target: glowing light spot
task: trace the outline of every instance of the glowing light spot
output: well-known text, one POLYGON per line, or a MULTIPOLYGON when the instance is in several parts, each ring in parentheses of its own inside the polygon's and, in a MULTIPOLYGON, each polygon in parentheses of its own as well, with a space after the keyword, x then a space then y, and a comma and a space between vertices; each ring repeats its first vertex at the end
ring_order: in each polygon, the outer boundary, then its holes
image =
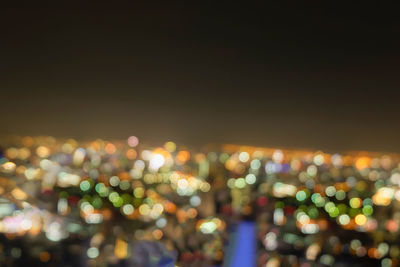
POLYGON ((260 160, 256 159, 255 159, 251 161, 250 166, 252 169, 256 170, 260 168, 261 167, 261 163, 260 160))
POLYGON ((80 207, 82 211, 86 214, 90 214, 94 212, 94 207, 90 204, 87 202, 83 202, 80 207))
POLYGON ((137 152, 133 149, 128 149, 125 154, 128 159, 130 160, 134 160, 137 156, 137 152))
POLYGON ((168 142, 166 142, 164 146, 165 149, 170 152, 174 152, 176 149, 176 144, 174 142, 170 141, 168 142))
POLYGON ((278 245, 277 238, 276 234, 273 232, 268 232, 265 237, 264 240, 265 247, 266 249, 271 251, 276 249, 278 245))
POLYGON ((128 145, 132 147, 136 147, 139 143, 139 139, 135 136, 130 136, 127 140, 128 145))
POLYGON ((121 190, 126 190, 130 189, 131 185, 130 181, 125 180, 121 182, 120 182, 119 186, 121 190))
POLYGON ((355 218, 355 220, 356 224, 361 226, 365 224, 367 222, 367 218, 366 216, 362 214, 358 214, 355 218))
POLYGON ((122 210, 125 215, 129 215, 133 214, 134 210, 134 209, 133 205, 129 204, 127 204, 123 206, 122 209, 122 210))
POLYGON ((373 214, 373 207, 370 205, 366 205, 362 208, 362 212, 367 216, 369 216, 373 214))
POLYGON ((245 178, 246 182, 246 183, 250 184, 254 184, 256 181, 256 176, 253 174, 248 174, 248 176, 247 174, 245 178))
POLYGON ((139 213, 145 216, 149 214, 151 210, 150 207, 146 204, 141 204, 143 205, 139 206, 139 213))
POLYGON ((147 161, 151 159, 152 153, 150 150, 143 150, 141 153, 141 157, 145 160, 147 161))
POLYGON ((310 217, 306 214, 303 212, 300 213, 296 216, 298 221, 300 221, 298 222, 302 224, 306 224, 310 223, 310 217))
POLYGON ((372 200, 374 204, 382 206, 386 206, 390 204, 394 195, 395 192, 393 188, 385 187, 380 187, 377 192, 373 195, 372 200))
POLYGON ((314 261, 317 257, 321 250, 320 244, 314 243, 307 248, 306 253, 306 257, 309 261, 310 260, 314 261))
POLYGON ((60 241, 64 236, 64 235, 62 232, 61 224, 59 222, 55 221, 50 224, 46 230, 46 237, 50 240, 56 242, 60 241))
POLYGON ((15 169, 16 168, 16 164, 12 162, 7 162, 1 165, 1 166, 4 172, 8 173, 12 173, 15 169))
POLYGON ((235 185, 237 188, 241 188, 240 189, 245 187, 246 185, 245 179, 243 178, 237 178, 235 181, 235 185))
POLYGON ((11 249, 10 253, 13 258, 20 258, 22 253, 21 249, 17 247, 15 247, 11 249))
POLYGON ((227 185, 230 189, 233 189, 235 186, 235 180, 237 179, 233 178, 230 178, 229 180, 228 178, 227 185))
POLYGON ((159 218, 156 222, 156 226, 160 228, 162 228, 166 226, 167 222, 168 221, 164 218, 159 218))
POLYGON ((282 151, 281 150, 278 150, 274 151, 274 152, 272 156, 273 161, 277 163, 282 163, 284 158, 284 155, 282 151))
POLYGON ((83 191, 88 191, 90 189, 91 185, 89 181, 87 180, 85 180, 81 182, 80 185, 80 189, 83 191))
POLYGON ((273 195, 276 197, 282 198, 284 197, 291 196, 295 196, 297 191, 297 189, 294 185, 286 184, 279 182, 278 182, 273 185, 273 195))
POLYGON ((356 160, 355 165, 358 170, 361 170, 369 167, 371 162, 371 159, 367 157, 361 157, 356 160))
POLYGON ((246 152, 241 152, 239 155, 239 160, 244 163, 248 161, 250 157, 248 153, 246 152))
POLYGON ((398 223, 394 220, 388 220, 385 225, 386 229, 391 232, 393 233, 397 231, 399 228, 399 227, 398 223))
POLYGON ((217 228, 217 226, 215 222, 211 221, 209 222, 205 222, 200 225, 200 231, 205 234, 210 234, 214 232, 217 228))
POLYGON ((335 204, 333 202, 329 202, 325 204, 324 208, 326 212, 330 213, 335 208, 335 204))
POLYGON ((156 171, 163 166, 165 162, 165 158, 160 154, 153 154, 150 160, 149 168, 152 170, 156 171))
POLYGON ((81 165, 83 162, 85 158, 86 153, 85 149, 81 148, 79 148, 74 152, 73 159, 73 164, 77 166, 81 165))
POLYGON ((329 266, 333 266, 335 259, 334 257, 328 254, 325 254, 321 256, 320 261, 323 264, 329 266))
POLYGON ((39 157, 43 158, 47 158, 50 154, 50 149, 44 146, 40 146, 36 149, 36 153, 39 157))
POLYGON ((307 167, 307 174, 311 177, 315 177, 317 174, 318 170, 316 166, 315 165, 311 165, 307 167))
POLYGON ((25 160, 30 157, 31 153, 29 149, 25 147, 20 149, 19 148, 18 154, 18 158, 22 160, 25 160))
POLYGON ((113 143, 108 143, 105 147, 105 149, 106 153, 110 154, 114 154, 116 151, 116 149, 115 145, 111 144, 113 143))
POLYGON ((162 204, 158 203, 157 203, 153 206, 153 210, 157 215, 157 217, 163 212, 164 208, 162 204))
POLYGON ((87 252, 87 256, 92 259, 97 258, 99 256, 99 252, 98 248, 94 247, 92 247, 88 249, 87 252))
POLYGON ((211 187, 209 183, 207 182, 203 182, 202 184, 201 182, 200 189, 202 192, 206 192, 210 191, 211 187))
POLYGON ((360 208, 362 204, 362 200, 359 198, 351 198, 349 202, 350 206, 353 208, 360 208))
POLYGON ((184 189, 186 189, 189 185, 188 181, 185 179, 179 179, 177 184, 179 188, 184 189))
POLYGON ((12 159, 14 159, 18 157, 18 154, 19 152, 17 148, 12 147, 10 149, 9 147, 6 151, 6 154, 7 158, 12 159))
POLYGON ((314 234, 318 232, 319 232, 319 228, 318 224, 315 224, 312 223, 308 224, 302 225, 301 229, 302 233, 307 234, 314 234))
POLYGON ((342 190, 338 190, 335 195, 336 199, 340 200, 344 200, 346 197, 346 195, 345 191, 342 190))
POLYGON ((381 266, 384 267, 389 267, 393 266, 393 261, 389 258, 384 258, 381 262, 381 266))
POLYGON ((307 196, 306 192, 305 192, 301 190, 302 191, 298 191, 296 194, 296 199, 299 201, 303 201, 305 200, 307 196))
POLYGON ((190 159, 190 153, 188 151, 182 150, 183 151, 179 151, 176 157, 176 159, 178 164, 182 164, 186 162, 186 161, 190 159))
POLYGON ((279 208, 278 208, 274 210, 273 218, 274 222, 274 224, 279 225, 284 225, 286 222, 286 216, 284 214, 283 209, 279 208))
POLYGON ((86 223, 91 224, 98 224, 102 222, 103 220, 103 215, 101 214, 95 213, 91 213, 93 214, 88 214, 85 218, 86 223))
POLYGON ((314 162, 317 166, 322 166, 320 165, 324 164, 324 162, 325 160, 323 155, 319 154, 315 156, 313 160, 314 162))
POLYGON ((11 191, 11 194, 15 199, 20 200, 25 200, 29 197, 28 196, 25 192, 18 188, 16 188, 11 191))
POLYGON ((329 214, 331 217, 336 217, 338 216, 340 212, 338 208, 336 207, 334 207, 330 209, 329 214))
POLYGON ((134 189, 134 196, 137 198, 143 198, 144 194, 145 193, 144 188, 140 187, 138 187, 134 189))
POLYGON ((61 198, 58 200, 57 207, 58 213, 61 215, 66 215, 68 211, 68 203, 67 199, 63 198, 61 198))
POLYGON ((114 187, 119 185, 120 181, 119 177, 117 176, 114 176, 110 177, 109 181, 111 186, 115 186, 114 187))
POLYGON ((342 225, 346 225, 350 223, 350 217, 346 214, 342 214, 344 215, 340 215, 338 219, 339 223, 342 225))
POLYGON ((195 207, 199 206, 201 203, 201 198, 198 196, 192 196, 190 199, 190 204, 195 207))
POLYGON ((32 221, 29 219, 24 219, 21 223, 21 229, 26 231, 27 230, 31 229, 32 225, 32 221))
POLYGON ((116 202, 118 200, 119 196, 120 195, 116 192, 111 192, 108 197, 111 202, 116 202))
POLYGON ((114 255, 119 259, 123 259, 127 257, 128 255, 128 243, 125 241, 119 238, 116 241, 115 247, 114 250, 114 255))
POLYGON ((116 207, 121 207, 123 205, 123 201, 124 202, 122 197, 117 197, 113 202, 113 206, 116 207))
POLYGON ((328 186, 325 191, 326 195, 330 197, 334 196, 336 194, 336 190, 334 186, 328 186))

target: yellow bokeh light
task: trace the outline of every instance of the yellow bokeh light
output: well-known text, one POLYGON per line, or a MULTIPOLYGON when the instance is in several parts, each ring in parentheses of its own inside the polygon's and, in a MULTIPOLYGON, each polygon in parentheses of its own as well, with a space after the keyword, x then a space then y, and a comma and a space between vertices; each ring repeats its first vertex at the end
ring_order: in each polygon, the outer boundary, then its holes
POLYGON ((166 142, 164 146, 166 150, 170 152, 174 152, 176 149, 176 144, 174 142, 170 141, 168 142, 166 142))
POLYGON ((361 157, 356 160, 355 165, 358 170, 361 170, 369 167, 371 162, 371 159, 368 157, 361 157))
POLYGON ((149 214, 151 210, 149 206, 147 204, 143 204, 139 207, 139 211, 141 215, 145 215, 144 216, 149 214))
POLYGON ((14 198, 18 200, 25 200, 29 197, 28 196, 25 192, 18 188, 16 188, 12 190, 11 193, 14 198))
POLYGON ((15 170, 16 166, 16 164, 12 162, 7 162, 2 165, 1 166, 1 170, 2 168, 4 172, 9 173, 13 172, 15 170))
POLYGON ((356 224, 361 226, 365 224, 367 222, 367 218, 366 216, 362 214, 358 214, 355 218, 355 220, 356 224))
POLYGON ((114 252, 115 256, 119 259, 123 259, 127 257, 128 253, 128 246, 127 242, 119 238, 116 241, 114 252))
POLYGON ((50 149, 44 146, 40 146, 36 149, 36 153, 39 157, 46 158, 50 155, 50 149))

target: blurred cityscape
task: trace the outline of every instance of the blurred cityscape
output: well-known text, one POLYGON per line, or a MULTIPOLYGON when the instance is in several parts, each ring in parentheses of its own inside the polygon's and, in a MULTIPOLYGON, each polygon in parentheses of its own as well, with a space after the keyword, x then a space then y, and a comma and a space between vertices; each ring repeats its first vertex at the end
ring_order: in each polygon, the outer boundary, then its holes
POLYGON ((83 142, 72 139, 62 139, 51 137, 15 137, 3 142, 0 152, 0 266, 209 266, 236 266, 243 256, 250 266, 377 266, 397 266, 400 258, 399 228, 400 218, 400 155, 387 153, 353 152, 334 154, 308 150, 261 148, 235 145, 212 145, 196 150, 185 147, 170 141, 159 147, 141 143, 137 137, 132 136, 124 140, 96 140, 83 142), (248 239, 239 238, 241 225, 252 225, 248 239), (252 244, 247 251, 237 250, 241 242, 252 244))

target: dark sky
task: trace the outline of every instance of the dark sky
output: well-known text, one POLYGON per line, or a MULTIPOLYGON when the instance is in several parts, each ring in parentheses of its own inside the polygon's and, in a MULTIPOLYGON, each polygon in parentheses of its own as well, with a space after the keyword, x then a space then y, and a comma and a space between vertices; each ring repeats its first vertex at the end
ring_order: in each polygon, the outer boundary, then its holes
POLYGON ((316 148, 332 150, 365 149, 400 152, 400 72, 400 24, 397 7, 371 4, 367 1, 301 1, 244 1, 236 5, 225 2, 207 4, 203 1, 189 1, 185 4, 155 3, 151 5, 133 4, 118 6, 111 1, 106 4, 96 1, 93 5, 40 8, 36 5, 23 8, 2 8, 0 12, 0 135, 50 135, 83 138, 124 138, 133 134, 155 144, 171 139, 183 144, 196 145, 221 142, 254 145, 316 148))

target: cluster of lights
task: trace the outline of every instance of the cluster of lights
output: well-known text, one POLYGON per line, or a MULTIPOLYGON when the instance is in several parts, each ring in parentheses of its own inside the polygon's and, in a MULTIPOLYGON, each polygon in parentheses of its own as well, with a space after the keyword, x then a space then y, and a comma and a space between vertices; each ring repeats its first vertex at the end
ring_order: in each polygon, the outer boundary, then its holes
MULTIPOLYGON (((131 136, 125 142, 97 140, 86 143, 80 143, 72 139, 61 142, 53 138, 23 138, 21 142, 7 147, 0 159, 0 193, 4 201, 0 203, 0 231, 10 238, 27 235, 43 235, 52 242, 57 242, 74 234, 78 234, 89 226, 98 229, 91 239, 91 244, 85 253, 91 261, 101 260, 103 244, 112 243, 114 258, 123 259, 129 256, 129 242, 119 237, 107 241, 103 225, 128 225, 120 231, 117 226, 115 231, 131 232, 136 240, 151 240, 167 243, 178 236, 183 244, 186 236, 191 233, 202 253, 211 259, 220 260, 224 257, 221 239, 229 223, 233 223, 241 216, 253 215, 259 225, 262 248, 259 254, 265 256, 263 263, 272 265, 281 263, 296 264, 296 259, 278 250, 282 242, 296 250, 301 250, 307 260, 332 265, 337 255, 344 252, 359 257, 378 259, 384 267, 400 260, 400 248, 392 243, 400 228, 400 160, 398 155, 356 154, 343 155, 309 151, 290 151, 231 146, 225 146, 217 150, 200 153, 181 147, 170 141, 160 147, 152 148, 142 145, 137 137, 131 136), (40 203, 50 199, 55 207, 47 212, 40 203), (329 236, 329 246, 322 246, 319 236, 329 236), (360 235, 368 235, 373 242, 361 244, 360 235), (345 241, 349 232, 354 238, 350 243, 345 241), (48 213, 56 209, 56 214, 48 213)), ((182 251, 181 256, 185 260, 184 247, 173 247, 182 251)), ((40 254, 44 260, 49 260, 48 254, 40 254)))

